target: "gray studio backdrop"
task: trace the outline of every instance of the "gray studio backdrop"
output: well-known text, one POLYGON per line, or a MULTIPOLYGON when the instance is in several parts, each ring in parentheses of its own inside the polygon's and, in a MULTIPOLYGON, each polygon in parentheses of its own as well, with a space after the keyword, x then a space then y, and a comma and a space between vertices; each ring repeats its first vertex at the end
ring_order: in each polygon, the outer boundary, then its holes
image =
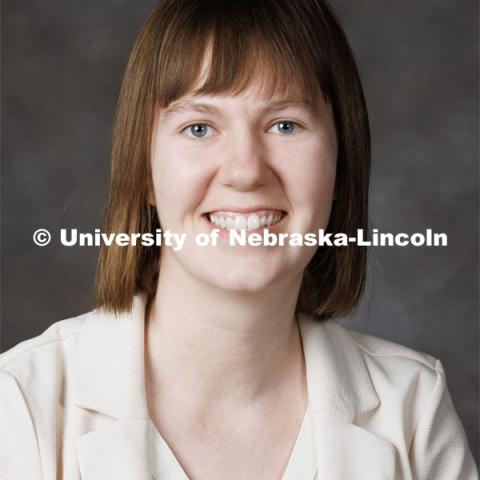
MULTIPOLYGON (((440 358, 445 368, 448 386, 478 461, 478 234, 477 3, 473 0, 407 0, 337 0, 333 1, 352 44, 364 84, 371 119, 373 139, 373 174, 371 192, 371 226, 386 231, 411 233, 429 228, 448 234, 449 246, 442 248, 371 248, 369 278, 365 297, 356 314, 342 321, 350 327, 401 343, 440 358)), ((54 322, 90 310, 97 248, 63 248, 56 239, 44 249, 33 245, 32 232, 41 227, 57 232, 62 227, 91 232, 100 224, 106 196, 112 117, 122 74, 133 39, 154 2, 145 0, 76 0, 4 0, 3 5, 2 99, 3 103, 2 142, 1 330, 3 351, 41 332, 54 322)))

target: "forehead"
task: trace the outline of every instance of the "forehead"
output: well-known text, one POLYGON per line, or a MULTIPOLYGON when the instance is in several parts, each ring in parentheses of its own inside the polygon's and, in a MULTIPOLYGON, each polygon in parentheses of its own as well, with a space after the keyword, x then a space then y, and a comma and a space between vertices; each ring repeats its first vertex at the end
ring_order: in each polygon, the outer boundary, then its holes
POLYGON ((298 65, 290 58, 286 58, 278 52, 271 52, 265 46, 252 44, 248 47, 250 53, 227 61, 224 56, 219 56, 215 49, 214 41, 210 38, 200 50, 200 46, 189 58, 186 54, 171 65, 165 64, 162 72, 173 72, 168 75, 162 74, 157 84, 158 104, 165 108, 182 99, 215 98, 220 99, 228 97, 242 97, 265 103, 270 102, 293 101, 307 105, 316 104, 321 96, 326 99, 318 77, 306 67, 298 65))
POLYGON ((230 112, 248 111, 248 114, 254 114, 272 113, 288 108, 300 109, 310 115, 317 115, 325 108, 321 105, 325 103, 318 80, 314 77, 313 81, 306 89, 298 76, 287 75, 274 67, 275 63, 272 58, 267 58, 263 55, 259 55, 256 61, 241 64, 239 70, 231 75, 229 80, 221 79, 223 72, 215 62, 212 44, 210 41, 206 46, 196 69, 195 75, 191 77, 188 88, 186 84, 183 93, 159 103, 161 117, 165 119, 172 118, 179 114, 193 112, 222 116, 230 112))

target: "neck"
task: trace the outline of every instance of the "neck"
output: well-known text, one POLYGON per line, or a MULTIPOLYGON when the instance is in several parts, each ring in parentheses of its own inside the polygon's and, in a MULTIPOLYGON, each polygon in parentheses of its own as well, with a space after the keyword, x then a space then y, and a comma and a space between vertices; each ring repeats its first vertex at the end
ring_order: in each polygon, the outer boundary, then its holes
POLYGON ((157 404, 163 401, 184 407, 199 415, 208 410, 223 411, 245 409, 281 395, 292 395, 291 389, 296 388, 295 393, 306 390, 304 379, 304 358, 298 324, 295 317, 295 309, 301 278, 290 279, 261 292, 232 292, 198 281, 181 268, 167 268, 164 262, 160 271, 156 294, 146 313, 146 343, 147 385, 157 404))

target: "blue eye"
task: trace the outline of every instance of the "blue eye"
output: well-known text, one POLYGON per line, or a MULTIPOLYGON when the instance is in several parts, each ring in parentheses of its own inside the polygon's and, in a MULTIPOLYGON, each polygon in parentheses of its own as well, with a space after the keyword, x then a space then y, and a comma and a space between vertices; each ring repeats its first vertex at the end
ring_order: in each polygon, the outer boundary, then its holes
POLYGON ((204 136, 209 136, 209 125, 201 123, 197 124, 193 124, 187 127, 186 130, 187 134, 192 137, 199 138, 206 137, 204 136))
POLYGON ((279 121, 274 124, 272 128, 273 128, 274 133, 287 134, 292 134, 296 131, 298 126, 299 126, 296 122, 288 121, 279 121))

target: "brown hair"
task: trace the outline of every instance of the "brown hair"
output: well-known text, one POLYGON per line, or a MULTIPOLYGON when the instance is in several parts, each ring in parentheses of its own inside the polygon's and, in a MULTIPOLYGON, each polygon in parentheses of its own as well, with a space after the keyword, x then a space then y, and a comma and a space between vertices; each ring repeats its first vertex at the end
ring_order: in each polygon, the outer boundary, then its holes
MULTIPOLYGON (((243 0, 229 1, 201 0, 162 0, 153 10, 141 30, 130 55, 118 101, 114 128, 110 187, 104 228, 105 232, 147 233, 161 227, 155 208, 149 204, 149 195, 153 190, 150 166, 150 150, 155 107, 167 105, 190 91, 198 79, 207 48, 211 58, 207 77, 196 93, 212 94, 243 91, 260 65, 263 84, 269 93, 282 92, 295 88, 307 99, 313 99, 319 89, 332 106, 338 142, 336 194, 327 228, 329 232, 343 232, 350 236, 355 235, 358 228, 367 230, 370 157, 370 137, 368 119, 362 88, 353 56, 344 33, 327 2, 319 0, 243 0)), ((305 270, 296 310, 314 313, 324 319, 345 316, 356 305, 364 287, 366 272, 366 247, 352 246, 318 248, 305 270)), ((113 246, 102 246, 97 269, 95 307, 117 312, 130 310, 134 294, 144 290, 150 298, 155 294, 160 258, 160 247, 113 246)))

